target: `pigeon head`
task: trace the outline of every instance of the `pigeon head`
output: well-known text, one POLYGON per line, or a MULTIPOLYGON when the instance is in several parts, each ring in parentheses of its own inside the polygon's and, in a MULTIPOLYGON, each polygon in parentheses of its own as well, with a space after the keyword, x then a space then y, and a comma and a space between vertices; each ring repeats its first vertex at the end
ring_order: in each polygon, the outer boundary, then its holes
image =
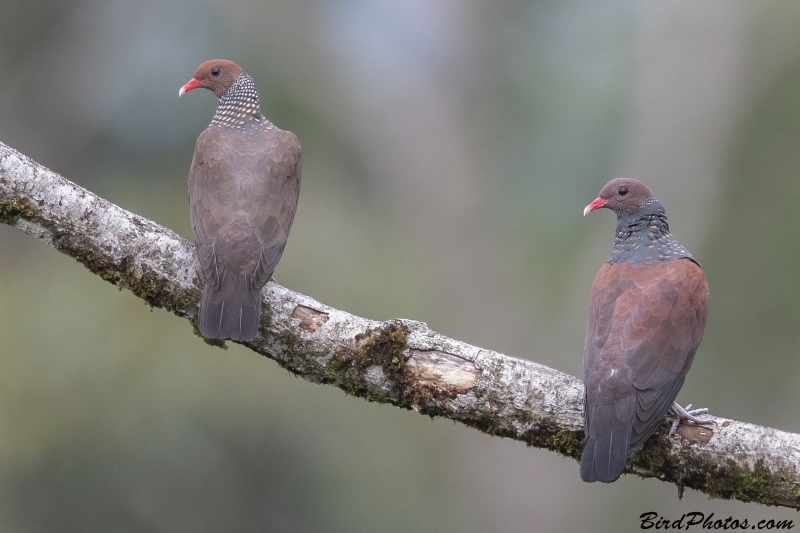
POLYGON ((648 200, 652 198, 652 194, 644 184, 637 180, 628 178, 619 178, 609 181, 602 189, 598 197, 584 208, 584 216, 593 211, 602 208, 607 208, 613 210, 618 217, 633 214, 648 200))
POLYGON ((242 68, 232 61, 221 59, 207 61, 199 66, 194 76, 191 80, 181 87, 179 91, 179 97, 191 90, 198 88, 205 88, 211 90, 218 98, 224 94, 231 86, 236 78, 243 72, 242 68))

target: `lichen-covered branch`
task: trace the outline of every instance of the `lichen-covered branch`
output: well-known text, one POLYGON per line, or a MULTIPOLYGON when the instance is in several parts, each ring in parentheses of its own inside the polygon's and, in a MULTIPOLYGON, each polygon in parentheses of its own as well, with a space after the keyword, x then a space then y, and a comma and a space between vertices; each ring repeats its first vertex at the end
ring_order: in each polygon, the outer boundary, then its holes
MULTIPOLYGON (((450 418, 489 434, 516 439, 578 460, 582 447, 582 385, 578 378, 527 360, 517 359, 451 339, 430 330, 425 323, 410 320, 372 321, 335 309, 272 282, 264 290, 265 305, 260 326, 260 336, 245 346, 278 362, 283 368, 310 381, 337 386, 349 394, 377 402, 389 403, 427 415, 450 418)), ((168 229, 127 211, 83 189, 0 142, 0 221, 41 239, 76 260, 107 281, 133 292, 152 306, 162 307, 195 323, 201 284, 192 244, 168 229)), ((629 460, 628 471, 644 477, 653 477, 702 491, 710 496, 800 508, 800 435, 716 417, 714 428, 680 426, 676 435, 669 439, 666 426, 629 460)))

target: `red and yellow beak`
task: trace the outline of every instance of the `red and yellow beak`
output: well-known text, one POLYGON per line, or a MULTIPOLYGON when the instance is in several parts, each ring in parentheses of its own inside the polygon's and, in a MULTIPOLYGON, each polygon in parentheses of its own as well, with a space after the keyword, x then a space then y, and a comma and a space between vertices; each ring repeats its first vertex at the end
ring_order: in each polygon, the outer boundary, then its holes
POLYGON ((201 86, 201 81, 195 78, 193 78, 179 89, 179 97, 184 95, 185 93, 201 86))
POLYGON ((600 197, 598 197, 588 205, 584 208, 583 215, 585 216, 589 213, 605 206, 607 200, 600 197))

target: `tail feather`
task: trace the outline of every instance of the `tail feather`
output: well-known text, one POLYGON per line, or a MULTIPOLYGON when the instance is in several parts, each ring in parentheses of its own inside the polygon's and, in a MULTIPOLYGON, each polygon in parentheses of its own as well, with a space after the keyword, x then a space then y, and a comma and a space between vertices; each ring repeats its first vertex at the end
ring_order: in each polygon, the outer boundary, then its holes
POLYGON ((588 482, 600 481, 608 484, 618 479, 626 466, 630 443, 630 428, 625 428, 621 431, 604 432, 592 438, 587 439, 581 459, 580 474, 582 480, 588 482))
POLYGON ((203 336, 210 339, 228 339, 240 341, 252 340, 257 336, 261 307, 261 289, 252 285, 252 276, 232 274, 228 272, 223 277, 220 286, 216 289, 209 283, 205 284, 202 295, 198 320, 198 328, 203 336))
POLYGON ((636 396, 632 395, 618 400, 613 405, 586 406, 585 443, 580 466, 580 475, 582 480, 588 482, 600 481, 606 483, 612 482, 619 478, 625 468, 631 445, 632 424, 635 412, 636 396))

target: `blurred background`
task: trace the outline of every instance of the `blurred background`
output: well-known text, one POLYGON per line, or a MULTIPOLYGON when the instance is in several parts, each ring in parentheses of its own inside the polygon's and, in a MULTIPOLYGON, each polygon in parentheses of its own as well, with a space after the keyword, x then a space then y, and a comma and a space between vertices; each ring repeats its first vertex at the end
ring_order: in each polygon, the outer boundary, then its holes
MULTIPOLYGON (((582 218, 581 212, 611 177, 642 178, 667 208, 675 235, 702 262, 711 288, 710 316, 703 344, 678 401, 708 407, 713 414, 800 433, 800 90, 800 3, 776 1, 504 1, 140 0, 4 0, 0 22, 0 140, 101 196, 191 238, 185 185, 196 137, 209 122, 216 103, 210 91, 176 94, 204 59, 230 57, 250 72, 260 89, 263 111, 275 124, 298 134, 303 146, 303 181, 299 212, 276 278, 284 285, 355 314, 375 319, 414 318, 449 336, 580 376, 590 284, 613 246, 614 218, 607 210, 582 218)), ((202 344, 186 322, 102 281, 74 261, 15 229, 0 225, 0 530, 5 532, 168 531, 405 532, 621 531, 639 529, 639 515, 652 510, 672 520, 694 510, 737 519, 799 519, 794 511, 718 500, 690 490, 679 501, 676 486, 629 476, 609 486, 580 482, 577 462, 438 419, 349 397, 336 388, 309 384, 236 344, 224 351, 202 344)))

